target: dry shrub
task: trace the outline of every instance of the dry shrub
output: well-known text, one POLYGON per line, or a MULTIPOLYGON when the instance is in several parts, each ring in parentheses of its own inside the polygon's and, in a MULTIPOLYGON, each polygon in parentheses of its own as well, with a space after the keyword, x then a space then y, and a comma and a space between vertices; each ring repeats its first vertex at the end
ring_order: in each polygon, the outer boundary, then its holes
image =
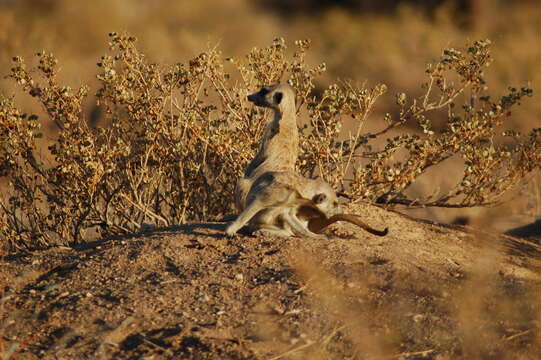
POLYGON ((515 142, 497 146, 497 136, 511 109, 532 92, 529 88, 511 89, 508 95, 492 101, 487 92, 483 71, 490 63, 490 41, 477 41, 464 51, 446 49, 439 61, 428 67, 424 96, 410 101, 405 93, 396 95, 399 117, 385 116, 381 132, 367 134, 362 131, 376 101, 386 90, 384 84, 369 88, 346 82, 331 85, 319 96, 313 96, 315 79, 325 71, 325 63, 312 68, 304 61, 310 41, 297 41, 295 51, 290 55, 283 39, 276 39, 270 47, 253 49, 244 59, 223 58, 217 48, 210 48, 186 63, 163 66, 151 62, 135 47, 135 37, 110 33, 110 53, 99 60, 97 100, 111 126, 104 128, 89 127, 83 115, 82 104, 89 90, 85 85, 76 90, 59 84, 57 59, 51 54, 38 53, 39 66, 29 69, 22 57, 15 57, 10 77, 28 94, 39 102, 50 122, 56 124, 59 132, 48 148, 53 159, 37 150, 40 122, 37 116, 24 114, 11 99, 1 99, 0 130, 9 137, 0 146, 1 175, 9 179, 0 203, 0 229, 5 245, 11 248, 30 248, 55 244, 74 244, 96 236, 107 236, 138 231, 145 222, 162 226, 213 218, 231 210, 233 187, 248 160, 254 156, 265 121, 264 110, 252 107, 246 100, 246 95, 264 84, 287 80, 297 91, 299 110, 306 108, 310 125, 302 128, 299 172, 309 176, 321 176, 338 188, 349 191, 356 201, 363 199, 386 204, 421 204, 439 206, 474 206, 491 204, 539 164, 539 131, 535 130, 523 138, 514 132, 505 133, 515 142), (447 195, 434 199, 409 199, 402 194, 424 170, 456 155, 462 156, 466 164, 462 181, 447 195), (408 121, 416 121, 424 132, 422 136, 409 133, 389 139, 385 148, 375 148, 372 142, 401 127, 408 121), (436 134, 431 128, 429 117, 438 111, 447 113, 448 122, 445 131, 436 134), (342 141, 341 127, 348 118, 355 122, 356 132, 342 141))

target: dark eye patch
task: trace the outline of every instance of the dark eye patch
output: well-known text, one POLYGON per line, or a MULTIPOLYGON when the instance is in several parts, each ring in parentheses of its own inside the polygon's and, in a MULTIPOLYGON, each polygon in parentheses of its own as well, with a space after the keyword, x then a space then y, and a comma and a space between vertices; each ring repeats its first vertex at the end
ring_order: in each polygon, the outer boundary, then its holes
POLYGON ((319 204, 323 203, 326 199, 326 195, 323 193, 319 193, 321 194, 316 194, 312 199, 312 200, 315 204, 319 204))
POLYGON ((260 95, 264 96, 268 94, 269 92, 269 90, 265 87, 263 88, 259 91, 259 92, 260 95))
POLYGON ((283 93, 281 92, 276 92, 274 95, 274 100, 275 104, 280 104, 282 100, 283 96, 283 93))

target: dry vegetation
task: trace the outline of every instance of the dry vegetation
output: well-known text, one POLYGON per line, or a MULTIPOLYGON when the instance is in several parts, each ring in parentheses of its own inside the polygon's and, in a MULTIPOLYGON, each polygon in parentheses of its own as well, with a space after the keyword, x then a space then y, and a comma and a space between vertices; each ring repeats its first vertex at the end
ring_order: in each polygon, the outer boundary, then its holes
MULTIPOLYGON (((30 61, 38 49, 52 50, 60 61, 62 71, 58 74, 59 83, 76 88, 82 84, 90 85, 90 95, 83 102, 83 116, 92 123, 106 124, 93 96, 99 86, 94 65, 106 49, 105 34, 114 29, 126 29, 140 40, 138 46, 147 56, 148 61, 163 64, 189 61, 192 56, 218 43, 225 57, 242 57, 253 46, 265 47, 277 36, 283 36, 291 46, 293 39, 311 38, 314 42, 306 60, 311 67, 325 60, 328 71, 314 80, 318 95, 339 77, 365 81, 372 86, 382 82, 387 85, 389 95, 378 98, 372 119, 391 113, 395 118, 399 116, 394 94, 404 92, 410 100, 424 95, 420 85, 426 81, 424 72, 427 62, 436 62, 443 48, 464 46, 465 39, 492 39, 495 61, 486 75, 493 96, 499 97, 507 92, 507 86, 536 88, 541 72, 537 60, 541 55, 537 47, 529 45, 536 43, 541 35, 537 25, 541 20, 541 12, 535 1, 507 2, 484 2, 487 8, 482 14, 471 13, 475 26, 467 26, 466 15, 454 9, 450 1, 430 10, 405 4, 397 7, 390 13, 373 13, 367 10, 369 2, 363 2, 365 9, 361 12, 329 6, 312 11, 289 12, 286 18, 268 8, 264 10, 242 0, 235 0, 217 4, 205 0, 187 4, 159 0, 155 1, 121 0, 112 5, 109 1, 98 0, 91 3, 62 0, 26 0, 14 2, 0 1, 0 45, 5 55, 0 61, 3 75, 11 68, 10 57, 19 55, 30 61), (240 20, 231 23, 231 17, 240 20)), ((537 192, 535 180, 518 194, 514 193, 505 207, 459 210, 417 209, 413 214, 449 223, 457 216, 470 216, 471 220, 490 224, 501 231, 534 221, 539 215, 534 199, 537 192)), ((438 195, 446 194, 458 182, 463 169, 461 161, 452 158, 442 167, 434 167, 406 192, 413 198, 430 196, 439 188, 438 195)), ((55 126, 34 99, 22 95, 11 81, 0 81, 0 88, 7 97, 16 92, 17 107, 27 114, 39 114, 45 138, 54 137, 55 126)), ((539 125, 541 110, 539 101, 525 101, 506 122, 506 128, 525 132, 539 125)), ((437 132, 445 127, 447 116, 444 111, 431 113, 429 118, 437 132)), ((378 131, 381 122, 369 121, 363 125, 366 132, 378 131)), ((340 133, 342 140, 354 124, 346 119, 340 133)), ((408 121, 405 126, 415 131, 417 123, 408 121)), ((287 2, 293 6, 310 2, 287 2)), ((301 111, 301 122, 309 121, 301 111)))
POLYGON ((340 190, 349 192, 355 202, 365 200, 388 205, 397 204, 452 207, 468 207, 494 204, 508 191, 538 166, 541 146, 539 130, 534 129, 525 137, 514 131, 505 131, 502 136, 512 138, 513 143, 498 141, 504 122, 511 114, 511 109, 532 92, 529 88, 509 88, 510 93, 492 101, 485 78, 485 69, 491 64, 490 41, 477 41, 463 50, 446 49, 438 62, 428 65, 424 96, 410 100, 405 93, 397 93, 398 117, 386 113, 379 131, 370 134, 362 131, 378 98, 385 93, 386 85, 378 85, 373 88, 357 87, 348 82, 330 85, 320 96, 313 96, 315 80, 326 69, 324 64, 311 68, 304 62, 309 41, 296 41, 296 52, 289 58, 283 39, 276 39, 270 47, 253 49, 244 59, 224 58, 214 47, 187 62, 165 67, 149 62, 136 46, 135 37, 110 33, 110 53, 99 60, 97 105, 102 107, 109 127, 90 127, 83 115, 83 103, 89 87, 71 88, 58 82, 59 64, 52 54, 38 52, 38 66, 30 69, 21 57, 14 57, 10 77, 25 93, 39 101, 47 119, 56 125, 58 133, 48 147, 49 156, 37 151, 41 124, 38 115, 28 115, 18 108, 13 99, 3 97, 0 115, 0 128, 7 136, 0 149, 1 174, 9 180, 0 205, 4 242, 10 249, 33 248, 57 244, 74 244, 90 240, 95 233, 102 237, 139 231, 144 224, 164 226, 218 217, 231 210, 233 186, 245 163, 254 156, 265 120, 263 111, 247 105, 246 92, 262 85, 286 80, 296 89, 300 111, 305 105, 309 123, 302 128, 299 172, 312 177, 321 176, 340 190), (462 158, 465 164, 461 180, 446 194, 425 198, 410 199, 403 193, 424 172, 454 156, 462 158), (422 131, 420 135, 407 132, 389 139, 383 148, 373 143, 407 122, 416 122, 422 131), (430 115, 443 110, 447 115, 447 124, 441 132, 432 130, 430 115), (345 118, 352 118, 355 130, 346 139, 339 139, 345 118))

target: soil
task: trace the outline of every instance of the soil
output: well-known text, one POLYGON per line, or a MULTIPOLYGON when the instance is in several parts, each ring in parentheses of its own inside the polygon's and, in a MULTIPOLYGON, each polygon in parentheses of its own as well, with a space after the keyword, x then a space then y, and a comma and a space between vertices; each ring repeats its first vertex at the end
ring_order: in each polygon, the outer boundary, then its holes
POLYGON ((447 226, 416 220, 398 213, 364 205, 349 211, 364 215, 364 220, 376 228, 390 228, 387 237, 377 237, 343 222, 329 230, 329 240, 297 238, 284 239, 243 235, 230 239, 224 236, 225 223, 191 224, 87 244, 75 248, 59 247, 29 254, 5 255, 0 262, 0 358, 5 359, 443 359, 537 359, 541 351, 539 288, 541 276, 541 246, 536 238, 522 239, 468 228, 447 226))

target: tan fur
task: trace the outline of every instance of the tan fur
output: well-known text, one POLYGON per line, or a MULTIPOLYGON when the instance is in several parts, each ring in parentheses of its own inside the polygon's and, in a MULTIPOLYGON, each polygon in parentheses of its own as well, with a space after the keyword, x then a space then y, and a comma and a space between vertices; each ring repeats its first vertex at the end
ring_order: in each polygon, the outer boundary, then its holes
POLYGON ((292 88, 286 84, 277 84, 264 87, 257 92, 248 96, 248 100, 258 106, 271 108, 274 112, 272 121, 267 124, 263 134, 258 152, 255 157, 247 166, 243 177, 237 183, 235 194, 236 207, 240 211, 244 210, 246 199, 254 181, 262 174, 271 171, 279 171, 294 170, 298 154, 299 138, 296 117, 295 94, 292 88))

